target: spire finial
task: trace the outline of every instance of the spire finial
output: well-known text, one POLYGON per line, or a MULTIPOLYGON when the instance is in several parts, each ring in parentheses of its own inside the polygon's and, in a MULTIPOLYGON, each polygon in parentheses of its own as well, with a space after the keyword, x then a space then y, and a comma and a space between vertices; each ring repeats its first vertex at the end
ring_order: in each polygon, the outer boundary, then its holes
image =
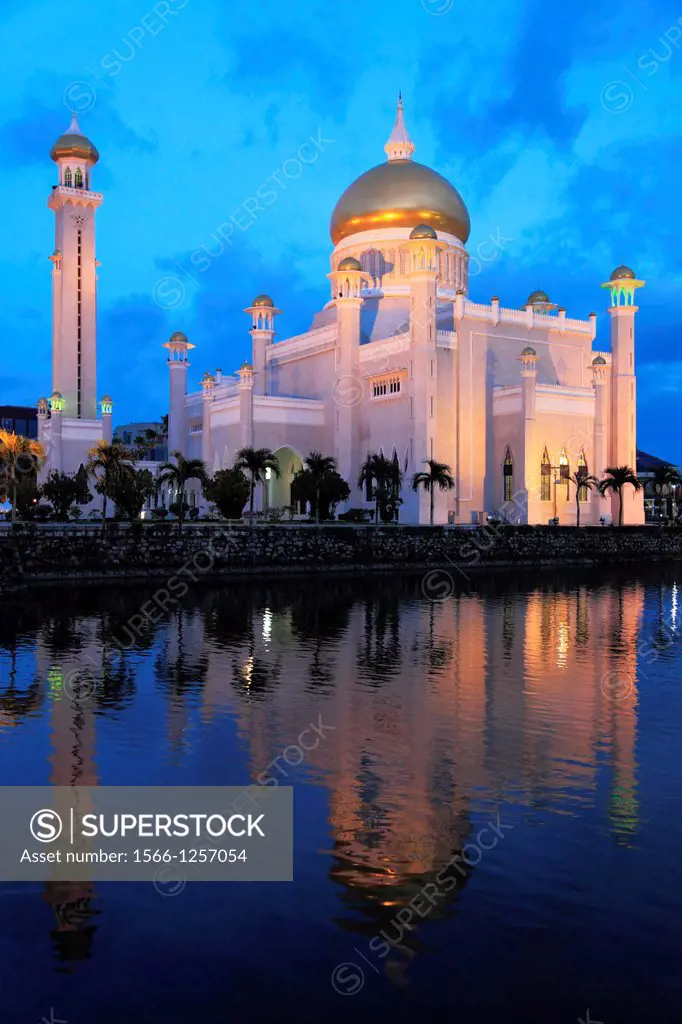
POLYGON ((71 123, 67 131, 67 134, 74 134, 81 135, 82 133, 78 122, 77 113, 75 110, 73 110, 71 123))
POLYGON ((411 159, 413 153, 415 148, 411 140, 404 123, 402 93, 400 90, 398 100, 396 117, 392 132, 384 148, 388 156, 389 161, 411 159))

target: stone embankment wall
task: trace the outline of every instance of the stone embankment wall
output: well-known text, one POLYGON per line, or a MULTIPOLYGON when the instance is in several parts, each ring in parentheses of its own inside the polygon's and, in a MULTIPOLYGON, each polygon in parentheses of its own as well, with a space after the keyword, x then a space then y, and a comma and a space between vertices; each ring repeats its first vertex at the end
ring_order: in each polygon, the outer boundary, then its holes
POLYGON ((386 568, 397 570, 429 566, 460 569, 466 574, 479 569, 606 564, 682 560, 682 529, 660 527, 598 528, 489 526, 475 529, 401 526, 380 527, 344 525, 240 526, 188 523, 179 530, 177 524, 108 524, 105 534, 98 525, 32 525, 0 529, 0 591, 27 583, 53 580, 183 575, 187 578, 237 573, 386 568))

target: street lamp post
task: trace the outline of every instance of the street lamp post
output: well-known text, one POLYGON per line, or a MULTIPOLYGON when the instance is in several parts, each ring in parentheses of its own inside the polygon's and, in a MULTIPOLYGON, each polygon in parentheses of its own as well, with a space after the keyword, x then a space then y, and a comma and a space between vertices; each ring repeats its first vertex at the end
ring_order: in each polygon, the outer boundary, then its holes
POLYGON ((560 467, 552 467, 552 469, 556 474, 554 480, 554 519, 556 522, 557 516, 557 494, 558 486, 561 482, 561 478, 558 472, 560 467))

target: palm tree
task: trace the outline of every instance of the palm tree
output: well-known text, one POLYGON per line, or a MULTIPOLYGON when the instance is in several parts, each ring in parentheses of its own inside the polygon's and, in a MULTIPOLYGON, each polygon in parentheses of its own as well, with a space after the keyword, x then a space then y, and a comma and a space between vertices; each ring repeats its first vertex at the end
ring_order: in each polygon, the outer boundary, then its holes
POLYGON ((198 479, 203 486, 207 481, 207 476, 204 463, 201 459, 188 459, 179 451, 177 450, 171 453, 176 463, 168 461, 159 466, 159 473, 157 477, 157 488, 169 483, 175 486, 178 491, 178 516, 180 528, 184 519, 185 492, 187 484, 190 479, 198 479))
POLYGON ((605 470, 605 474, 602 480, 599 484, 599 491, 603 496, 610 490, 619 495, 619 526, 622 526, 623 510, 623 504, 622 491, 624 486, 628 485, 632 486, 635 491, 641 490, 643 486, 642 482, 637 478, 634 471, 629 466, 620 466, 616 467, 610 467, 605 470))
POLYGON ((263 483, 267 477, 267 471, 270 470, 278 479, 281 474, 279 462, 271 450, 266 448, 255 449, 251 447, 244 447, 237 452, 234 464, 234 468, 248 472, 250 483, 250 498, 249 505, 251 526, 253 523, 253 512, 255 487, 257 483, 263 483))
POLYGON ((132 474, 133 470, 130 453, 120 444, 107 442, 103 440, 88 451, 88 462, 85 468, 87 475, 93 477, 96 481, 96 489, 103 497, 102 509, 103 529, 106 523, 107 498, 109 494, 123 477, 132 474))
POLYGON ((595 487, 599 487, 599 480, 593 475, 579 470, 569 475, 568 480, 576 487, 576 523, 579 528, 580 524, 580 510, 581 512, 580 492, 581 486, 589 490, 595 487))
POLYGON ((398 463, 391 459, 387 459, 381 451, 377 453, 368 453, 367 457, 361 468, 358 480, 358 487, 362 488, 369 483, 371 496, 375 503, 375 523, 378 524, 380 503, 386 503, 390 497, 394 502, 398 500, 398 496, 402 483, 402 473, 398 463))
POLYGON ((316 522, 319 523, 320 519, 320 488, 326 476, 331 472, 336 471, 336 460, 330 456, 324 456, 318 451, 311 451, 308 456, 304 459, 305 464, 311 475, 310 479, 315 492, 315 508, 316 522))
POLYGON ((438 462, 429 458, 425 462, 428 468, 424 471, 414 474, 412 480, 412 490, 417 492, 421 485, 430 494, 430 525, 433 525, 434 517, 434 501, 436 488, 443 492, 451 490, 455 487, 455 481, 451 474, 451 467, 447 464, 438 462))
POLYGON ((43 446, 39 441, 4 430, 0 430, 0 481, 4 480, 11 485, 12 501, 12 508, 11 521, 13 525, 16 521, 17 489, 18 478, 30 474, 37 475, 37 470, 44 463, 46 456, 43 446))

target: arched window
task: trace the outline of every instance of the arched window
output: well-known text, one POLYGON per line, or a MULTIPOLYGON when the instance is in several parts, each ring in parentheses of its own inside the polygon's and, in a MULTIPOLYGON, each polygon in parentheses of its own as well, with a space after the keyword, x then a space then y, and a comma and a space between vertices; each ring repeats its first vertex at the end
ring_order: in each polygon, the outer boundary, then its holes
POLYGON ((540 501, 551 501, 551 478, 552 468, 547 448, 545 447, 542 457, 541 466, 541 488, 540 501))
POLYGON ((83 174, 81 168, 77 167, 75 171, 74 180, 74 187, 79 189, 83 187, 83 174))
POLYGON ((66 167, 64 174, 64 187, 72 187, 72 172, 70 167, 66 167))
POLYGON ((513 494, 513 459, 510 447, 507 446, 505 454, 503 469, 503 495, 504 501, 511 501, 513 494))
POLYGON ((560 480, 565 481, 566 501, 570 500, 570 467, 568 457, 566 451, 565 446, 562 447, 559 459, 559 476, 560 480))
MULTIPOLYGON (((581 449, 578 458, 578 464, 577 473, 579 477, 586 477, 588 474, 588 468, 583 447, 581 449)), ((582 484, 578 488, 578 501, 583 503, 588 501, 588 489, 586 485, 582 484)))

